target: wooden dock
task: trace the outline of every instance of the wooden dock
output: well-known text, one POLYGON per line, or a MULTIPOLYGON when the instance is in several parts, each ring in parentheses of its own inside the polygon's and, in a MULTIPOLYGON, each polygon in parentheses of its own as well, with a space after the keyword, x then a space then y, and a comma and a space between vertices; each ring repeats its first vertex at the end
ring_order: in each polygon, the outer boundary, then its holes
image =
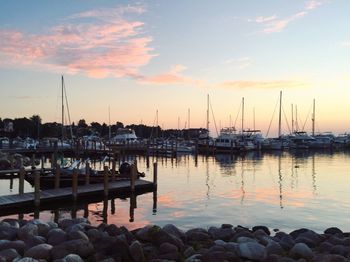
MULTIPOLYGON (((28 193, 0 196, 0 216, 23 212, 25 210, 33 210, 36 208, 35 201, 35 192, 28 193)), ((138 179, 133 182, 135 183, 134 192, 132 192, 130 184, 131 184, 130 180, 116 181, 110 182, 108 185, 108 197, 125 197, 134 194, 136 195, 148 192, 152 192, 156 190, 156 185, 152 182, 138 179)), ((60 203, 74 202, 73 195, 71 186, 66 188, 50 189, 40 191, 40 209, 44 207, 56 206, 60 203)), ((77 191, 77 201, 88 200, 93 198, 96 199, 104 199, 105 193, 105 188, 103 183, 99 184, 93 184, 78 186, 77 191)))

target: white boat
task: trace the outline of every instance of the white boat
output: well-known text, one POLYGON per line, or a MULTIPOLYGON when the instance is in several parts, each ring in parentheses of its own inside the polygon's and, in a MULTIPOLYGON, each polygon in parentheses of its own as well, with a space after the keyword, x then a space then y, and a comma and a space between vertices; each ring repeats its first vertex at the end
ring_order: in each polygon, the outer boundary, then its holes
POLYGON ((233 126, 228 128, 224 128, 220 130, 220 134, 219 135, 215 140, 215 150, 219 152, 224 151, 238 151, 240 148, 238 144, 239 138, 239 134, 237 134, 236 130, 233 126))
POLYGON ((120 144, 133 143, 137 143, 139 142, 139 138, 136 135, 134 130, 133 129, 125 128, 119 128, 115 136, 111 138, 110 143, 113 144, 120 144))

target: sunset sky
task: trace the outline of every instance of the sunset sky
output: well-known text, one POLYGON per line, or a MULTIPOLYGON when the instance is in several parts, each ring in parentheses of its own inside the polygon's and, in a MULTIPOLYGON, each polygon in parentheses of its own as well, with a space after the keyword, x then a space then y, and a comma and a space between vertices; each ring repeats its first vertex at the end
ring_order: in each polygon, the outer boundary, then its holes
POLYGON ((349 115, 350 111, 350 0, 288 0, 284 1, 232 0, 214 1, 204 0, 182 1, 120 1, 96 0, 12 1, 0 0, 0 118, 14 118, 39 114, 45 122, 60 121, 61 108, 60 95, 61 75, 64 75, 71 118, 76 124, 79 119, 108 123, 110 107, 111 122, 154 124, 157 109, 159 113, 159 125, 164 129, 188 127, 188 112, 190 108, 190 127, 206 127, 207 93, 211 99, 210 127, 212 135, 216 137, 215 122, 218 129, 235 123, 238 130, 241 126, 241 99, 245 99, 244 128, 256 127, 266 134, 271 123, 269 137, 277 133, 278 110, 277 105, 280 90, 283 90, 283 132, 289 132, 287 124, 291 125, 291 106, 297 107, 298 128, 311 132, 311 114, 313 98, 316 102, 316 131, 332 131, 337 134, 350 131, 349 115))

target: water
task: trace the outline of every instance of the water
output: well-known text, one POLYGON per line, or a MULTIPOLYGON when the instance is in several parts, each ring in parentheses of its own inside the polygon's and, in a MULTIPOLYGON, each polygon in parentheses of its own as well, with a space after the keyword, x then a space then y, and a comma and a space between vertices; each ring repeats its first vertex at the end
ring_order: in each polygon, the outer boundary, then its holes
MULTIPOLYGON (((102 202, 90 204, 78 210, 76 216, 87 216, 93 224, 98 224, 104 220, 108 223, 113 223, 126 226, 130 229, 138 228, 148 224, 164 225, 168 223, 172 223, 183 229, 199 227, 219 226, 223 223, 227 223, 249 227, 257 225, 264 225, 272 229, 277 228, 287 232, 304 227, 320 232, 329 227, 336 226, 345 231, 350 231, 349 217, 350 213, 350 191, 348 187, 350 183, 350 154, 346 152, 334 152, 292 153, 284 152, 280 154, 262 153, 255 152, 242 156, 219 155, 213 156, 181 156, 175 159, 165 158, 150 158, 148 167, 146 157, 137 157, 139 170, 146 172, 146 179, 152 180, 153 162, 158 161, 158 187, 156 209, 154 209, 154 196, 152 192, 137 197, 137 209, 130 209, 130 199, 114 199, 114 205, 110 199, 107 204, 102 202), (134 217, 130 223, 130 215, 134 217)), ((0 189, 2 194, 12 194, 17 192, 18 182, 15 178, 10 191, 10 180, 0 180, 0 189)), ((54 213, 50 211, 42 211, 39 218, 47 221, 54 219, 54 213)), ((72 216, 69 209, 60 209, 57 214, 62 218, 72 216)), ((32 191, 31 185, 25 184, 25 191, 32 191)), ((31 218, 32 214, 26 214, 24 218, 31 218)))

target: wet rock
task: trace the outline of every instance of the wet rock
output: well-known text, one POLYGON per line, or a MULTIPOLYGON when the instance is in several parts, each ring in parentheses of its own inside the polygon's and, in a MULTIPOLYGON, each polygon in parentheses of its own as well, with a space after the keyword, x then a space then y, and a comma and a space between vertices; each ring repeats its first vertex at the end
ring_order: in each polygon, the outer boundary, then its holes
POLYGON ((290 251, 289 254, 292 258, 299 259, 301 258, 310 259, 313 257, 313 253, 312 251, 306 244, 302 243, 296 243, 290 251))
POLYGON ((50 252, 52 248, 52 246, 48 244, 40 244, 38 245, 33 247, 27 250, 24 254, 25 257, 31 257, 35 259, 42 259, 49 260, 50 258, 50 252))
POLYGON ((241 243, 252 242, 257 243, 257 240, 253 238, 249 237, 241 236, 242 237, 238 237, 236 241, 237 243, 241 243))
POLYGON ((283 249, 285 249, 287 251, 291 249, 295 244, 295 242, 292 236, 286 234, 280 239, 279 243, 283 249))
POLYGON ((243 258, 246 259, 248 259, 256 261, 262 261, 266 255, 266 251, 264 246, 258 243, 252 242, 245 242, 247 243, 242 243, 238 245, 238 255, 243 258))
POLYGON ((275 242, 273 242, 269 243, 266 247, 266 250, 267 254, 272 255, 272 254, 277 255, 282 255, 284 252, 284 250, 279 243, 275 242))
POLYGON ((35 236, 31 237, 25 240, 26 247, 27 249, 32 247, 38 245, 46 243, 46 239, 40 236, 35 236))
POLYGON ((303 228, 295 230, 288 234, 291 236, 295 239, 301 234, 306 232, 310 229, 303 228))
POLYGON ((37 225, 38 229, 38 235, 43 237, 47 238, 48 233, 51 229, 50 225, 49 225, 46 223, 41 223, 37 225))
POLYGON ((18 219, 8 218, 4 219, 0 222, 1 226, 4 222, 5 223, 9 224, 9 226, 17 228, 21 227, 20 226, 18 219))
POLYGON ((231 224, 222 224, 221 227, 223 229, 227 228, 232 229, 233 227, 233 225, 231 224))
POLYGON ((74 254, 70 254, 66 256, 62 259, 66 262, 81 262, 85 261, 78 255, 74 254))
POLYGON ((307 245, 307 246, 311 248, 315 248, 316 247, 318 242, 314 242, 314 241, 306 237, 300 236, 299 236, 295 239, 295 243, 303 243, 307 245))

